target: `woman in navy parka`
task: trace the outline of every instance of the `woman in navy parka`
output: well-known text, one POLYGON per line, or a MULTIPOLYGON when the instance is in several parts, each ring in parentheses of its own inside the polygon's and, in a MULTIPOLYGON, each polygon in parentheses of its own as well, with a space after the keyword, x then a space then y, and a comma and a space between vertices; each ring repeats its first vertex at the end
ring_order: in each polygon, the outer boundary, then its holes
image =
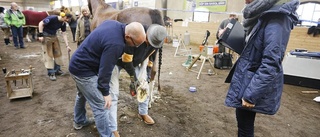
POLYGON ((228 77, 232 77, 229 89, 226 98, 225 103, 227 106, 236 108, 236 114, 238 126, 238 137, 249 137, 254 136, 254 122, 256 113, 260 113, 272 115, 276 113, 279 108, 281 96, 283 88, 283 72, 282 63, 291 31, 298 20, 298 17, 296 11, 300 3, 299 0, 245 0, 246 4, 245 8, 243 10, 244 19, 243 24, 246 30, 246 45, 235 65, 228 77))

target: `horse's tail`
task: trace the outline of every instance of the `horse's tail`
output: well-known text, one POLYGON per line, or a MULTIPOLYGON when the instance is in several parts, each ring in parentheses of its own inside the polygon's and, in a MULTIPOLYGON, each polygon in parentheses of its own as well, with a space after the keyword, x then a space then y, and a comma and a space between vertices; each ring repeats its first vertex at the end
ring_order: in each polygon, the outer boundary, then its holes
MULTIPOLYGON (((150 9, 149 12, 150 18, 151 16, 152 24, 158 24, 164 26, 164 22, 162 18, 161 12, 159 10, 155 9, 150 9)), ((160 80, 160 76, 162 61, 162 46, 159 50, 158 63, 159 63, 158 66, 158 91, 161 91, 160 80)))
POLYGON ((162 48, 163 47, 159 48, 159 54, 158 63, 159 63, 158 66, 159 64, 158 69, 158 91, 161 91, 160 80, 160 76, 162 61, 162 48))
POLYGON ((152 20, 152 24, 158 24, 164 26, 164 22, 162 18, 162 16, 160 11, 156 9, 150 9, 149 14, 152 20))
POLYGON ((88 0, 88 7, 91 14, 92 16, 93 14, 92 9, 92 5, 90 0, 88 0))

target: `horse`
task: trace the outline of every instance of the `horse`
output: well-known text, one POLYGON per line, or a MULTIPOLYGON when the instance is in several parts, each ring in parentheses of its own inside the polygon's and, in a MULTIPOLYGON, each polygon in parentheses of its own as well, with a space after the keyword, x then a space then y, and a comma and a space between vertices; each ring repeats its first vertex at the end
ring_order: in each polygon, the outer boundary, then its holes
MULTIPOLYGON (((116 20, 123 23, 137 22, 141 22, 140 23, 148 28, 151 24, 158 24, 164 26, 164 22, 160 10, 143 7, 134 7, 121 10, 114 9, 111 5, 104 3, 104 1, 100 0, 88 0, 88 5, 89 9, 93 16, 93 19, 91 23, 91 30, 95 29, 98 26, 105 20, 116 20)), ((157 70, 158 68, 158 91, 162 90, 161 89, 160 84, 160 73, 162 61, 162 48, 160 48, 157 56, 158 60, 154 62, 151 73, 151 77, 150 81, 154 81, 157 70)), ((150 101, 153 101, 152 96, 152 89, 151 92, 151 97, 150 101)), ((148 107, 151 107, 151 102, 150 102, 148 107)))
POLYGON ((36 30, 38 27, 39 22, 40 22, 45 18, 50 15, 60 15, 61 12, 70 13, 69 9, 63 6, 59 9, 57 9, 49 11, 44 11, 40 12, 31 10, 23 10, 22 13, 23 13, 25 17, 26 23, 23 27, 24 27, 24 37, 26 37, 27 41, 30 42, 32 42, 31 41, 28 35, 30 32, 33 36, 33 39, 35 39, 34 36, 36 34, 36 30))

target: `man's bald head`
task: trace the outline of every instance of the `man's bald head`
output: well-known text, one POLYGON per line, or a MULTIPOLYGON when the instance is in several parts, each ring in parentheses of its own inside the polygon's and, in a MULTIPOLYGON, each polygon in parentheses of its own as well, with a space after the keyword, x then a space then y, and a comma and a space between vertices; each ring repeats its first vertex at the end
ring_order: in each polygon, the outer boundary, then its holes
POLYGON ((138 46, 142 44, 146 39, 146 34, 144 28, 142 24, 138 22, 132 22, 126 26, 125 31, 126 39, 129 41, 128 39, 130 39, 132 44, 130 45, 133 46, 138 46))

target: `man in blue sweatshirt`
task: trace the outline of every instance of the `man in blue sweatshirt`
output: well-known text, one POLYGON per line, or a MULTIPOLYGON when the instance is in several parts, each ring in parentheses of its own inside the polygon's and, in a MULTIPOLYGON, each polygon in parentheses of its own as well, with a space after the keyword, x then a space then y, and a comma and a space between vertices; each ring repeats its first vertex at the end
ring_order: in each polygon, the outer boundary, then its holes
POLYGON ((62 12, 61 11, 60 16, 55 15, 51 15, 39 22, 39 33, 38 35, 39 39, 42 43, 42 53, 44 64, 47 69, 48 75, 50 80, 55 81, 56 79, 56 75, 60 75, 64 74, 61 70, 61 66, 63 65, 62 54, 62 52, 59 40, 57 36, 57 30, 61 29, 63 38, 67 49, 70 53, 71 49, 68 44, 68 41, 66 33, 66 24, 70 19, 73 15, 66 13, 62 12))
POLYGON ((76 99, 74 110, 74 128, 79 129, 92 123, 93 123, 93 120, 86 117, 85 103, 88 102, 93 112, 97 129, 102 137, 107 137, 112 135, 112 134, 109 128, 109 110, 112 98, 109 94, 109 84, 111 77, 112 71, 117 62, 118 58, 122 56, 125 45, 133 47, 137 47, 143 43, 146 39, 146 35, 142 24, 137 22, 133 22, 127 25, 113 20, 106 20, 94 30, 90 34, 82 43, 72 56, 69 67, 71 75, 75 81, 78 93, 76 99))

